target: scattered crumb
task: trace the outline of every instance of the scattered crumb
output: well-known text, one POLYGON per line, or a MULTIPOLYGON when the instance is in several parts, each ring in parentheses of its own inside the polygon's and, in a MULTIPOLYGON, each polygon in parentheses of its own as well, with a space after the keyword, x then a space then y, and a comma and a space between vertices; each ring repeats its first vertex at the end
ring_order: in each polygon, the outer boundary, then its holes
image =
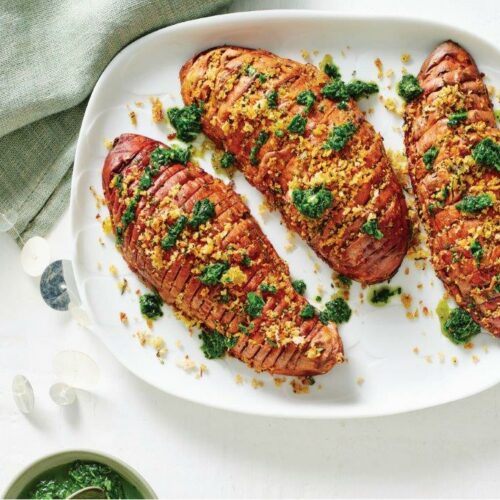
POLYGON ((235 377, 235 381, 237 385, 242 385, 244 383, 244 379, 243 378, 240 374, 236 374, 235 377))
POLYGON ((378 79, 382 79, 383 77, 383 64, 380 58, 376 58, 374 61, 374 63, 376 67, 378 72, 377 75, 378 79))
POLYGON ((93 186, 89 186, 89 191, 90 189, 91 193, 93 196, 96 203, 96 208, 99 210, 105 203, 105 201, 103 197, 99 195, 93 186))
POLYGON ((292 231, 287 231, 287 242, 285 245, 285 250, 288 252, 290 252, 296 248, 295 237, 295 233, 291 232, 292 231))
POLYGON ((451 359, 452 364, 456 365, 458 364, 458 360, 456 356, 453 356, 451 359))
POLYGON ((361 377, 357 377, 356 381, 357 385, 361 386, 363 385, 365 381, 364 377, 359 376, 361 377))
POLYGON ((122 295, 129 290, 127 278, 124 278, 118 282, 118 287, 120 291, 121 296, 122 295))
POLYGON ((399 108, 395 100, 391 97, 386 98, 380 94, 379 99, 380 101, 388 111, 395 114, 401 118, 404 114, 404 109, 400 106, 399 108))
POLYGON ((433 363, 432 356, 430 355, 426 355, 424 359, 425 359, 426 363, 431 364, 433 363))
POLYGON ((115 265, 110 265, 109 267, 109 271, 112 276, 114 277, 118 277, 118 271, 115 265))
POLYGON ((109 235, 112 234, 112 224, 111 219, 110 217, 106 217, 101 223, 103 231, 105 235, 109 235))
POLYGON ((487 345, 485 343, 482 347, 483 351, 486 353, 490 352, 489 351, 489 349, 487 345))
POLYGON ((293 379, 290 383, 295 394, 305 394, 309 393, 309 385, 303 385, 299 380, 295 379, 293 379))
POLYGON ((318 273, 320 269, 320 265, 318 263, 314 263, 313 267, 313 271, 316 275, 318 273))
POLYGON ((270 211, 270 208, 266 200, 263 200, 260 204, 258 208, 258 212, 264 220, 265 220, 270 211))
POLYGON ((254 389, 262 388, 264 386, 264 382, 261 380, 255 379, 257 378, 252 378, 251 383, 251 384, 254 389))
POLYGON ((135 107, 136 106, 140 108, 142 108, 144 104, 143 101, 135 101, 134 105, 135 103, 135 107))
POLYGON ((472 355, 472 360, 474 364, 475 364, 479 363, 480 359, 477 355, 472 355))
POLYGON ((187 372, 194 371, 192 370, 196 369, 196 365, 194 361, 186 354, 183 358, 179 359, 176 363, 177 366, 187 372))
POLYGON ((445 357, 444 353, 440 352, 438 354, 438 359, 441 364, 443 364, 445 361, 445 357))
POLYGON ((470 350, 474 348, 474 344, 472 342, 469 342, 465 343, 463 347, 468 350, 470 350))
POLYGON ((400 59, 403 64, 407 64, 409 63, 411 59, 411 55, 408 53, 403 53, 402 55, 401 53, 400 59))
POLYGON ((159 123, 163 121, 164 119, 164 113, 162 104, 159 98, 155 97, 150 97, 150 101, 152 106, 152 119, 154 123, 159 123))
POLYGON ((413 353, 417 355, 420 353, 420 350, 418 346, 415 346, 412 350, 413 353))
POLYGON ((276 387, 280 387, 286 382, 286 378, 284 377, 274 377, 273 379, 276 387))
POLYGON ((184 349, 183 345, 180 340, 176 340, 175 342, 175 346, 180 350, 183 350, 184 349))
POLYGON ((410 294, 404 293, 400 295, 400 298, 401 302, 406 309, 408 309, 411 307, 412 303, 412 297, 410 294))
POLYGON ((195 378, 198 379, 202 378, 204 374, 208 372, 208 369, 206 365, 202 363, 203 364, 200 364, 199 370, 195 378))
POLYGON ((113 141, 109 139, 104 139, 104 145, 107 150, 111 150, 113 146, 113 141))
POLYGON ((308 50, 302 49, 300 52, 301 56, 304 60, 309 62, 310 60, 310 54, 308 50))
POLYGON ((129 322, 127 314, 124 312, 120 312, 119 314, 120 322, 125 325, 127 326, 129 322))
POLYGON ((131 123, 134 127, 137 126, 137 116, 135 112, 136 111, 129 111, 128 114, 129 118, 131 123))
POLYGON ((100 236, 98 239, 98 244, 99 242, 100 246, 105 247, 105 243, 103 239, 100 236))

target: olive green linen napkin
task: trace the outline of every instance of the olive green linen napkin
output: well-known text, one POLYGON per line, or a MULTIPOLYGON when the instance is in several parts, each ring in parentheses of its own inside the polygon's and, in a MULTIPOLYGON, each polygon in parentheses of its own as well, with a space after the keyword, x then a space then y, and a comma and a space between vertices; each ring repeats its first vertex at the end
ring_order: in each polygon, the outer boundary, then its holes
POLYGON ((71 171, 77 138, 87 99, 99 76, 114 56, 131 41, 153 30, 179 22, 213 14, 229 4, 230 0, 3 0, 0 4, 0 31, 2 35, 0 54, 0 213, 14 212, 17 217, 15 229, 25 238, 35 235, 45 235, 65 209, 69 198, 71 171))

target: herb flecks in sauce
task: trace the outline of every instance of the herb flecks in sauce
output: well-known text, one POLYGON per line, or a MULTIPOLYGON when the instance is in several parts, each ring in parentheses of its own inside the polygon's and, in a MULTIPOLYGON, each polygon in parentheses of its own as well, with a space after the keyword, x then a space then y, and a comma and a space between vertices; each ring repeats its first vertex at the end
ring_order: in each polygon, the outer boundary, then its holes
POLYGON ((250 292, 247 294, 247 298, 245 306, 245 311, 251 318, 255 318, 261 316, 263 308, 265 304, 264 300, 261 296, 254 292, 250 292))
POLYGON ((485 193, 476 196, 470 195, 464 197, 461 201, 456 204, 456 208, 461 211, 467 213, 474 213, 479 212, 484 209, 493 206, 493 200, 490 194, 485 193))
POLYGON ((327 209, 331 207, 333 201, 333 197, 330 191, 321 187, 316 187, 311 189, 294 189, 292 192, 292 200, 295 206, 300 213, 305 216, 314 219, 320 218, 327 209))
POLYGON ((48 499, 65 498, 82 489, 93 486, 103 490, 106 498, 139 498, 139 493, 136 489, 117 473, 104 464, 92 462, 76 461, 70 464, 55 468, 47 472, 42 479, 36 478, 33 484, 29 485, 26 491, 21 493, 21 498, 48 499))
POLYGON ((449 127, 454 128, 458 126, 462 123, 466 121, 467 119, 468 114, 466 110, 462 110, 462 111, 457 112, 450 115, 447 124, 449 127))
POLYGON ((417 79, 414 75, 408 74, 403 76, 401 80, 397 86, 397 92, 399 96, 403 98, 406 102, 410 102, 422 94, 423 90, 419 84, 417 79))
POLYGON ((350 319, 352 312, 350 307, 346 301, 342 298, 336 298, 336 299, 329 301, 325 304, 325 309, 320 312, 319 316, 319 320, 325 325, 332 321, 338 324, 346 322, 350 319))
POLYGON ((215 205, 207 198, 196 201, 193 209, 191 218, 188 223, 191 227, 196 228, 205 223, 211 219, 215 216, 215 205))
POLYGON ((175 222, 174 224, 170 226, 167 232, 167 235, 162 239, 161 244, 162 249, 168 250, 172 248, 176 245, 177 240, 184 229, 188 221, 188 219, 185 215, 181 215, 175 222))
POLYGON ((303 295, 305 292, 307 287, 305 282, 302 280, 298 279, 292 281, 292 286, 297 293, 301 295, 303 295))
POLYGON ((195 104, 182 108, 173 107, 167 110, 167 115, 172 125, 175 129, 179 139, 185 142, 190 142, 194 140, 201 131, 201 118, 203 110, 202 105, 195 104))
POLYGON ((380 230, 378 226, 378 220, 375 218, 371 218, 364 223, 361 228, 361 231, 366 234, 378 240, 382 239, 385 235, 380 230))
POLYGON ((424 153, 422 158, 426 169, 427 171, 431 171, 435 160, 437 157, 439 153, 439 149, 433 146, 432 146, 424 153))
POLYGON ((323 146, 323 149, 328 150, 341 151, 345 147, 349 140, 353 137, 357 130, 357 127, 352 122, 348 122, 338 126, 333 127, 332 131, 323 146))
POLYGON ((478 164, 490 167, 500 171, 500 144, 496 143, 490 138, 485 138, 474 147, 472 151, 472 155, 474 159, 478 164))
POLYGON ((205 266, 199 278, 202 283, 209 286, 213 286, 219 283, 224 273, 228 270, 230 266, 227 262, 219 262, 209 265, 205 266))
POLYGON ((154 293, 147 293, 140 296, 139 301, 141 314, 147 318, 153 320, 163 316, 162 308, 163 302, 161 298, 158 294, 154 293))
POLYGON ((377 306, 382 306, 388 304, 393 296, 402 294, 402 287, 392 287, 384 285, 377 287, 373 287, 370 291, 368 295, 368 299, 371 304, 377 306))
POLYGON ((203 331, 199 336, 202 342, 202 343, 200 348, 207 359, 211 359, 222 358, 226 353, 230 349, 236 345, 237 337, 228 337, 219 333, 219 332, 215 330, 213 331, 203 331))
POLYGON ((255 166, 258 165, 258 159, 257 155, 262 147, 268 140, 270 135, 268 131, 261 131, 258 136, 255 144, 251 149, 250 153, 250 157, 249 157, 251 165, 255 166))
POLYGON ((454 308, 450 313, 444 324, 444 331, 446 336, 455 344, 462 344, 467 342, 474 336, 480 333, 480 326, 474 322, 470 315, 464 310, 460 308, 454 308))

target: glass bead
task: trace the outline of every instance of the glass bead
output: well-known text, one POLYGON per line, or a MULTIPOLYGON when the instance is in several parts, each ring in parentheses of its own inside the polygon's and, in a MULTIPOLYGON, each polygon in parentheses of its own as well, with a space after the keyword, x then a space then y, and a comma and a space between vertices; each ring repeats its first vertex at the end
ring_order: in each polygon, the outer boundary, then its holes
POLYGON ((14 400, 17 407, 21 412, 25 414, 29 414, 33 412, 34 406, 34 394, 33 389, 30 382, 25 376, 21 375, 16 375, 12 382, 12 391, 14 400))

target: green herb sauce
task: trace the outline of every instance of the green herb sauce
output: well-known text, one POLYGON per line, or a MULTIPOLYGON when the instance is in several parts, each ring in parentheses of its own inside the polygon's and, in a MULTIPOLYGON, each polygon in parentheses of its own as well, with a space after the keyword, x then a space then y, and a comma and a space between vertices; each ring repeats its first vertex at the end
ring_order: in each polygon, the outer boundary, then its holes
POLYGON ((191 218, 188 223, 192 228, 198 228, 202 224, 206 223, 207 221, 215 216, 215 205, 207 198, 205 198, 196 202, 193 209, 191 218))
POLYGON ((299 134, 297 135, 302 135, 304 134, 307 122, 307 119, 299 114, 296 114, 292 119, 289 124, 287 128, 290 133, 299 134))
POLYGON ((303 295, 305 292, 307 287, 305 282, 302 280, 298 279, 292 281, 292 286, 297 293, 301 295, 303 295))
POLYGON ((466 121, 468 114, 466 110, 462 110, 462 111, 457 112, 450 115, 447 124, 449 127, 453 128, 457 127, 461 123, 465 121, 466 121))
POLYGON ((49 499, 55 499, 66 498, 81 489, 95 485, 105 491, 106 498, 123 499, 143 498, 135 487, 106 465, 94 462, 75 461, 75 462, 51 469, 33 480, 20 495, 20 498, 49 499))
POLYGON ((292 192, 292 200, 295 206, 300 213, 305 216, 314 219, 320 218, 327 209, 331 207, 333 201, 333 197, 330 191, 321 187, 316 187, 311 189, 294 189, 292 192))
POLYGON ((472 153, 474 160, 478 163, 482 165, 490 167, 500 171, 500 145, 492 140, 491 138, 486 138, 481 141, 473 148, 472 153))
POLYGON ((207 359, 211 359, 222 358, 228 350, 235 346, 237 341, 237 337, 226 337, 215 330, 213 331, 203 331, 199 336, 202 342, 200 348, 207 359))
POLYGON ((457 209, 463 212, 470 213, 474 213, 479 212, 484 209, 493 206, 493 200, 490 194, 485 193, 476 196, 470 195, 464 197, 461 201, 456 204, 457 209))
POLYGON ((163 302, 160 296, 156 293, 147 293, 140 296, 139 301, 141 314, 147 318, 153 320, 163 316, 162 308, 163 302))
POLYGON ((357 128, 352 122, 348 122, 338 126, 333 127, 332 131, 323 146, 323 149, 328 150, 341 151, 346 145, 349 140, 353 137, 357 130, 357 128))
POLYGON ((368 294, 368 299, 371 304, 375 306, 383 306, 389 303, 392 297, 396 295, 400 295, 402 292, 402 287, 392 287, 385 285, 377 287, 372 287, 368 294))
POLYGON ((192 142, 201 131, 201 118, 203 110, 202 105, 193 104, 183 108, 174 107, 167 110, 167 115, 172 125, 175 129, 179 139, 185 142, 192 142))
POLYGON ((406 102, 410 102, 422 94, 423 90, 419 84, 417 79, 414 75, 408 74, 403 76, 401 80, 397 86, 397 92, 399 96, 403 98, 406 102))
POLYGON ((338 324, 346 322, 350 319, 352 312, 350 307, 344 299, 339 297, 327 302, 325 305, 325 309, 319 313, 319 320, 325 325, 332 321, 338 324))
POLYGON ((361 230, 362 232, 371 236, 377 240, 383 239, 384 235, 380 230, 378 226, 378 221, 376 218, 372 218, 366 222, 362 225, 361 230))

